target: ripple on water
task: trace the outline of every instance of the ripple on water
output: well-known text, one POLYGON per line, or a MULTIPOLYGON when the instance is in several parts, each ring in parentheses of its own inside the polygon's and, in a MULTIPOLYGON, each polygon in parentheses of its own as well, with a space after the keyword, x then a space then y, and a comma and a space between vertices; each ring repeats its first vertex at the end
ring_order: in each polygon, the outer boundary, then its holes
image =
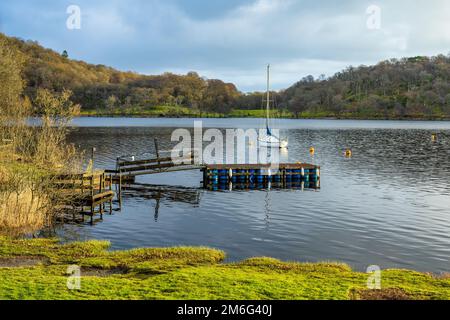
MULTIPOLYGON (((324 261, 337 260, 345 262, 362 271, 369 265, 376 264, 383 268, 409 268, 433 272, 449 272, 450 244, 450 125, 445 123, 373 122, 302 122, 288 121, 285 128, 291 145, 286 161, 314 162, 322 166, 321 190, 317 192, 295 190, 289 191, 213 192, 199 190, 201 178, 200 172, 186 172, 139 178, 139 183, 175 185, 188 187, 182 190, 183 200, 164 196, 159 200, 150 195, 124 197, 123 212, 105 217, 104 221, 93 226, 66 226, 57 232, 68 240, 98 238, 111 240, 114 250, 144 246, 204 245, 226 250, 230 261, 255 256, 270 256, 286 260, 309 261, 324 261), (342 153, 347 148, 353 149, 353 157, 347 160, 342 153), (431 142, 431 134, 434 130, 440 132, 437 143, 431 142), (316 154, 312 159, 308 151, 311 146, 316 147, 316 154)), ((155 121, 139 120, 139 127, 134 125, 104 128, 83 127, 72 132, 70 140, 86 149, 87 156, 94 145, 97 149, 95 157, 97 166, 113 168, 117 155, 144 155, 154 152, 153 137, 158 138, 162 149, 169 149, 175 144, 170 141, 172 127, 180 127, 178 120, 164 120, 164 127, 153 128, 155 121)), ((224 127, 255 125, 251 120, 214 120, 211 125, 220 124, 224 127)))

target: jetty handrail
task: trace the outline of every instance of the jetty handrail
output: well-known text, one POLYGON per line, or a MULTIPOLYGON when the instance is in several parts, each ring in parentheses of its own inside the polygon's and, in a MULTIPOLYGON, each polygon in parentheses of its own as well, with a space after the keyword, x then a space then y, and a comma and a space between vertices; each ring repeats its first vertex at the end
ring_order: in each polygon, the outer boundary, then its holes
POLYGON ((52 176, 52 186, 58 189, 79 191, 81 196, 85 193, 89 192, 93 196, 97 193, 103 193, 106 189, 106 175, 104 170, 99 170, 92 173, 80 173, 66 174, 56 175, 52 176))
MULTIPOLYGON (((160 150, 159 147, 158 140, 154 138, 156 155, 150 154, 153 156, 146 159, 140 159, 133 155, 121 156, 117 157, 115 173, 120 175, 127 174, 130 176, 159 173, 180 170, 191 170, 194 166, 199 169, 200 165, 195 166, 195 160, 199 150, 195 148, 190 150, 188 156, 183 155, 185 150, 176 149, 172 150, 160 150), (182 157, 173 157, 174 153, 180 155, 182 153, 182 157)), ((140 156, 149 154, 151 153, 145 153, 140 156)))
MULTIPOLYGON (((163 162, 165 158, 169 160, 165 160, 168 161, 173 159, 172 154, 175 153, 179 154, 180 153, 184 151, 185 150, 180 149, 176 149, 174 150, 159 150, 159 157, 158 156, 157 154, 148 152, 137 155, 136 154, 132 155, 124 155, 117 157, 117 164, 123 165, 123 163, 137 164, 141 161, 145 161, 149 162, 152 160, 158 161, 159 158, 163 162), (140 157, 148 154, 149 158, 145 159, 139 159, 140 157), (129 160, 134 158, 139 158, 135 160, 129 160)), ((193 155, 201 150, 193 148, 191 149, 190 150, 190 154, 193 155)))

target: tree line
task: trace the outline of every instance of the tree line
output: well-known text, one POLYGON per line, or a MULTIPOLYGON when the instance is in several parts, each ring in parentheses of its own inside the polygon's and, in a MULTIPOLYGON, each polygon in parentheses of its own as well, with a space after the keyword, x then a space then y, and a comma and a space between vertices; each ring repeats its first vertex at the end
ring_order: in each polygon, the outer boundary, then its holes
MULTIPOLYGON (((36 42, 13 38, 0 34, 9 44, 22 52, 26 60, 23 75, 26 82, 25 93, 32 100, 39 88, 57 92, 71 89, 73 102, 81 105, 82 111, 109 113, 146 112, 154 109, 163 110, 170 107, 180 107, 200 114, 209 112, 227 115, 234 110, 256 110, 261 108, 264 94, 260 92, 246 93, 240 92, 234 84, 215 79, 206 79, 194 72, 190 72, 185 75, 166 73, 159 75, 143 75, 133 72, 122 72, 106 66, 89 64, 85 62, 72 60, 67 52, 59 53, 42 47, 36 42)), ((396 59, 381 62, 373 66, 350 67, 328 78, 307 76, 286 90, 272 93, 277 107, 293 117, 382 118, 450 118, 450 55, 440 55, 435 57, 419 57, 396 59)))
POLYGON ((297 115, 304 113, 318 114, 322 113, 337 117, 344 117, 397 118, 450 118, 450 55, 440 55, 433 57, 419 57, 396 59, 381 62, 374 66, 349 67, 345 70, 337 73, 328 79, 315 79, 311 76, 306 77, 290 88, 282 92, 283 106, 289 109, 297 115))

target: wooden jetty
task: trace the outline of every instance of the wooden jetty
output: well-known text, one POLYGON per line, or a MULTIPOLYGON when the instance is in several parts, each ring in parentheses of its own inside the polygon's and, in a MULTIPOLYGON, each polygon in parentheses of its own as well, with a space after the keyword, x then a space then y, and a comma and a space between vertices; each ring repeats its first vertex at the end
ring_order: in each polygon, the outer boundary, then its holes
POLYGON ((293 164, 283 163, 275 166, 268 164, 260 164, 228 165, 224 164, 218 165, 207 165, 202 169, 203 173, 203 182, 205 187, 218 185, 235 184, 239 183, 249 185, 267 185, 270 183, 277 183, 285 187, 290 185, 294 182, 314 182, 320 180, 320 167, 315 165, 304 163, 299 163, 293 164))
MULTIPOLYGON (((122 190, 135 192, 144 197, 154 198, 160 200, 165 197, 169 199, 182 199, 186 190, 172 190, 168 192, 161 187, 136 184, 135 180, 136 176, 157 174, 170 172, 192 170, 201 170, 203 174, 203 188, 211 190, 239 189, 240 190, 288 188, 297 189, 320 189, 320 166, 306 163, 257 164, 195 164, 195 150, 184 158, 173 160, 168 151, 159 151, 158 143, 155 138, 156 155, 148 159, 138 159, 134 156, 126 156, 118 157, 116 161, 116 168, 112 170, 103 170, 85 174, 63 175, 55 177, 55 188, 66 190, 63 194, 67 195, 67 203, 74 207, 80 208, 82 213, 91 216, 91 221, 97 212, 102 217, 106 209, 105 204, 109 204, 109 212, 112 213, 114 196, 117 194, 120 207, 122 202, 122 190), (113 191, 113 184, 116 188, 117 193, 113 191)), ((95 148, 93 148, 92 157, 93 164, 95 148)))
POLYGON ((316 165, 305 163, 258 164, 195 164, 194 150, 187 158, 174 160, 169 156, 162 156, 163 153, 171 153, 168 151, 159 152, 158 142, 155 138, 155 143, 156 157, 149 159, 135 159, 135 156, 121 157, 117 158, 116 167, 116 171, 108 171, 114 174, 111 181, 119 184, 119 191, 123 182, 133 183, 136 176, 178 171, 193 170, 201 170, 203 173, 203 183, 204 187, 233 183, 265 185, 272 183, 281 183, 284 187, 288 187, 293 182, 304 182, 304 185, 308 185, 310 181, 314 182, 320 180, 320 167, 316 165))
MULTIPOLYGON (((176 163, 174 163, 170 157, 131 161, 124 161, 118 160, 115 171, 108 171, 115 174, 112 180, 120 185, 126 182, 131 184, 135 183, 135 177, 142 175, 149 175, 168 172, 192 170, 201 170, 203 173, 203 182, 204 186, 231 183, 238 183, 263 184, 280 182, 288 186, 290 182, 311 181, 316 181, 320 179, 320 167, 312 164, 302 163, 291 164, 283 163, 278 165, 264 164, 236 164, 194 165, 194 159, 190 157, 176 163)), ((119 186, 119 191, 123 188, 119 186)))
POLYGON ((147 175, 151 174, 168 172, 200 169, 204 166, 194 164, 194 158, 190 157, 177 160, 177 163, 174 163, 171 157, 165 157, 161 158, 157 157, 156 158, 132 161, 123 161, 119 159, 117 160, 116 169, 116 174, 118 174, 124 179, 132 180, 132 177, 143 175, 147 175))
POLYGON ((91 223, 93 220, 93 216, 98 213, 101 218, 106 210, 106 204, 109 204, 109 213, 112 214, 113 206, 113 201, 115 193, 112 189, 113 184, 111 175, 106 175, 105 171, 101 170, 90 173, 78 174, 57 175, 52 177, 52 186, 58 190, 58 195, 66 207, 71 207, 84 215, 87 215, 91 217, 91 223))

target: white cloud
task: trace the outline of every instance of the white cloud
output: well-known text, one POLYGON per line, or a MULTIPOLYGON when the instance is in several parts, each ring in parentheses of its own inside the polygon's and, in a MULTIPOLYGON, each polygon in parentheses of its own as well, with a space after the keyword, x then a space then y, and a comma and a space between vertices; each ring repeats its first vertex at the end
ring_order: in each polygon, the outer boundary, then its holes
MULTIPOLYGON (((233 82, 244 91, 264 88, 264 65, 272 62, 274 69, 273 81, 276 88, 286 87, 307 75, 332 74, 349 65, 370 64, 386 59, 403 56, 445 54, 450 51, 450 0, 398 0, 394 1, 384 0, 371 1, 351 0, 342 1, 324 0, 247 0, 245 4, 227 6, 227 10, 212 12, 215 6, 208 3, 211 14, 193 15, 194 10, 206 10, 199 0, 194 3, 178 0, 135 0, 132 5, 121 0, 99 1, 78 0, 83 13, 83 25, 80 33, 75 32, 69 33, 62 26, 55 29, 55 18, 60 14, 65 22, 65 10, 52 4, 41 5, 28 9, 45 18, 38 30, 35 21, 22 20, 23 10, 13 10, 14 4, 0 5, 1 10, 5 9, 6 24, 13 25, 13 18, 22 37, 38 40, 55 47, 56 50, 67 49, 75 58, 140 72, 151 73, 167 71, 182 72, 195 70, 204 75, 233 82), (373 3, 381 7, 381 30, 368 30, 366 9, 373 3)), ((22 2, 17 8, 23 8, 22 2)))

